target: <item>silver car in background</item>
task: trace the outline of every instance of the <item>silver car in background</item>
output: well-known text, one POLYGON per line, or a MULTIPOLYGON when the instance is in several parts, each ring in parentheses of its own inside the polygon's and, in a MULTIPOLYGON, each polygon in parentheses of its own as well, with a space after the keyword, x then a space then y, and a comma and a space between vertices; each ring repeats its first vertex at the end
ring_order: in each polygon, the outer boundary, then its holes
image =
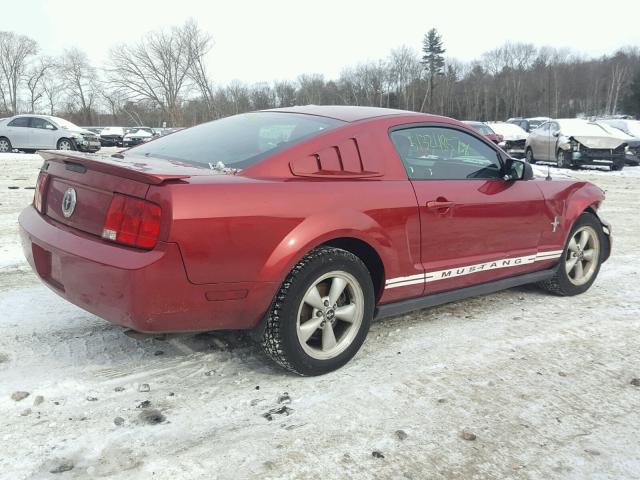
POLYGON ((0 153, 10 152, 15 149, 29 152, 46 149, 71 150, 78 150, 88 152, 97 152, 100 148, 100 143, 98 138, 95 134, 61 118, 43 115, 17 115, 4 119, 0 124, 0 153))
POLYGON ((604 129, 596 123, 581 119, 557 119, 547 122, 531 132, 526 140, 525 149, 526 158, 531 164, 540 161, 555 162, 559 168, 568 168, 586 165, 608 166, 612 170, 623 170, 625 162, 627 144, 624 140, 612 136, 604 129))

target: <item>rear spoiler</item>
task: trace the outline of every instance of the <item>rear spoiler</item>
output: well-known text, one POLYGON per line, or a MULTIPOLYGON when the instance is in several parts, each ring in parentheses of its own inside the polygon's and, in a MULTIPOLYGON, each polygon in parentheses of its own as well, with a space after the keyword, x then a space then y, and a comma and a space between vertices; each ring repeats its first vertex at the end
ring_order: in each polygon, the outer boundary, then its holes
POLYGON ((86 154, 74 151, 39 151, 38 153, 47 161, 62 163, 72 170, 84 167, 89 170, 100 172, 149 184, 157 185, 170 180, 179 180, 193 176, 179 171, 187 168, 164 161, 155 161, 141 156, 131 160, 121 159, 106 155, 92 154, 86 154), (175 168, 176 173, 169 173, 175 168))

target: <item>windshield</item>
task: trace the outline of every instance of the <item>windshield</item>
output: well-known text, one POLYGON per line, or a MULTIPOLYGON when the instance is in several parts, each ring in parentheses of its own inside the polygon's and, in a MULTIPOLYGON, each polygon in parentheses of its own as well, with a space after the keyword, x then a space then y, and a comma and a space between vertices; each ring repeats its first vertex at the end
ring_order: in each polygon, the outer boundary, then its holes
POLYGON ((637 121, 627 121, 627 128, 630 134, 635 137, 640 137, 640 121, 636 120, 637 121))
POLYGON ((81 128, 76 125, 68 121, 61 118, 55 117, 51 117, 51 119, 58 127, 66 129, 76 129, 81 128))
POLYGON ((272 112, 255 112, 228 117, 176 132, 170 135, 128 150, 125 154, 144 155, 202 165, 223 165, 227 167, 242 169, 252 165, 272 154, 297 142, 346 123, 335 119, 301 114, 272 112))
POLYGON ((563 120, 558 122, 561 128, 562 134, 566 136, 611 136, 602 127, 595 123, 588 122, 583 120, 563 120))
POLYGON ((611 135, 617 138, 623 139, 627 139, 634 138, 629 135, 623 131, 613 126, 611 126, 605 123, 602 123, 598 122, 597 125, 599 126, 611 135))

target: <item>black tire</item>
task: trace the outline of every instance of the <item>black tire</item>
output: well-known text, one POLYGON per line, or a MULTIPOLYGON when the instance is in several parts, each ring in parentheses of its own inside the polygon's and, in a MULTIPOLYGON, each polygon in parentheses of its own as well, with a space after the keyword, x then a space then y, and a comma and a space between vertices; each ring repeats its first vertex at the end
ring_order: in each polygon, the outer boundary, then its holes
POLYGON ((560 149, 556 152, 556 157, 557 167, 560 168, 568 168, 572 167, 571 160, 567 158, 567 154, 564 150, 560 149))
POLYGON ((577 220, 574 224, 568 237, 555 275, 551 279, 538 283, 540 287, 547 291, 560 296, 573 296, 583 293, 589 289, 597 277, 603 260, 606 256, 606 250, 608 247, 608 242, 602 230, 602 226, 598 218, 591 213, 585 211, 577 220), (578 230, 585 226, 590 227, 596 233, 599 244, 599 253, 595 269, 587 282, 581 285, 576 285, 571 281, 567 272, 565 266, 570 254, 569 247, 570 241, 578 230))
POLYGON ((265 329, 261 339, 261 345, 266 354, 279 365, 292 372, 305 376, 321 375, 342 367, 357 353, 366 338, 374 312, 375 302, 374 290, 370 272, 360 258, 347 251, 329 247, 319 247, 312 251, 296 264, 281 286, 266 317, 265 329), (317 359, 307 353, 298 337, 298 315, 306 293, 322 276, 335 271, 341 271, 350 274, 357 282, 363 295, 362 318, 359 328, 354 332, 355 336, 344 351, 332 358, 326 359, 317 359))
POLYGON ((57 150, 76 150, 74 142, 71 140, 66 138, 63 138, 59 139, 56 146, 57 150), (63 148, 63 147, 66 143, 69 147, 70 148, 63 148))
POLYGON ((624 162, 613 162, 615 163, 611 164, 610 169, 612 171, 619 171, 623 170, 624 166, 625 166, 624 162))
POLYGON ((527 161, 531 164, 535 164, 537 160, 534 157, 531 147, 528 147, 525 152, 525 157, 527 161))
POLYGON ((0 150, 0 153, 11 153, 13 149, 13 148, 9 139, 5 137, 0 137, 0 146, 2 146, 3 150, 0 150))

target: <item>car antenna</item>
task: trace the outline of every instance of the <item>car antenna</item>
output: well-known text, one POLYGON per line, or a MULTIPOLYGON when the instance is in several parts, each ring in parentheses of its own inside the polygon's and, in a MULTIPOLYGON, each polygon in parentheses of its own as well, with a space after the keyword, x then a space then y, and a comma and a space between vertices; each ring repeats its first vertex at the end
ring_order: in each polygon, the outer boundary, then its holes
POLYGON ((548 167, 547 175, 545 179, 547 181, 551 181, 552 179, 550 172, 550 166, 546 166, 548 167))

